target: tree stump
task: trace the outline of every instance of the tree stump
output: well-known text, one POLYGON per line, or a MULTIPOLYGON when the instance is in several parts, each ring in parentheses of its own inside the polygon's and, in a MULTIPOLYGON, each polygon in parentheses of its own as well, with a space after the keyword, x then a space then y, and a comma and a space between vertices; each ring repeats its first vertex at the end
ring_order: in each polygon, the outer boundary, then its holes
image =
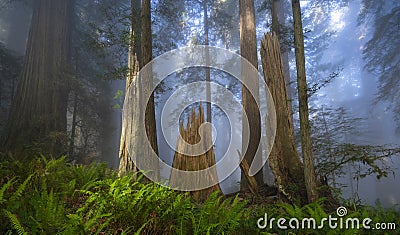
MULTIPOLYGON (((216 165, 214 150, 212 144, 212 130, 208 127, 201 127, 204 123, 204 111, 201 103, 200 103, 197 114, 194 107, 192 110, 185 128, 183 122, 180 123, 180 137, 177 142, 177 150, 175 153, 173 163, 173 168, 185 171, 199 171, 210 167, 216 165), (200 152, 200 155, 190 156, 200 152), (211 146, 211 148, 207 150, 207 146, 211 146), (202 131, 202 139, 200 133, 201 129, 202 131), (183 153, 190 153, 187 155, 181 153, 183 153)), ((206 174, 203 178, 196 176, 192 178, 187 178, 183 179, 176 174, 172 173, 170 177, 170 185, 178 186, 181 188, 188 188, 188 186, 200 181, 211 182, 213 186, 208 188, 190 192, 192 196, 196 201, 204 201, 215 191, 221 191, 218 181, 217 171, 213 169, 210 174, 206 174)))
POLYGON ((276 184, 280 193, 286 196, 290 201, 294 201, 298 197, 306 198, 305 184, 304 180, 303 167, 300 157, 296 149, 294 138, 293 123, 291 114, 290 101, 288 97, 287 89, 285 81, 283 63, 282 63, 279 40, 276 34, 266 33, 261 43, 261 55, 264 77, 266 83, 272 95, 275 105, 277 122, 277 126, 275 140, 273 147, 268 159, 270 167, 275 177, 276 184))

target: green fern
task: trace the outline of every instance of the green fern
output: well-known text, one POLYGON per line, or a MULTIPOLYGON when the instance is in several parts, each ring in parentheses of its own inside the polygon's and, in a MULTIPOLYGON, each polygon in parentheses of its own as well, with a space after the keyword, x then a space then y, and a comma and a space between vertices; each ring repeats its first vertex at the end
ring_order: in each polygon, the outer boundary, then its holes
POLYGON ((4 209, 2 210, 5 215, 10 221, 12 225, 12 227, 16 230, 18 235, 26 235, 28 234, 25 230, 21 223, 16 216, 9 211, 4 209))
POLYGON ((16 177, 14 177, 8 181, 7 182, 7 183, 2 186, 0 190, 0 205, 6 201, 4 198, 4 194, 6 190, 12 186, 12 185, 16 183, 16 177))
POLYGON ((9 200, 10 201, 15 201, 19 199, 22 195, 26 188, 28 184, 31 179, 36 173, 32 173, 34 174, 30 174, 24 181, 20 186, 18 186, 17 190, 13 193, 9 200))
MULTIPOLYGON (((282 231, 266 229, 261 232, 257 226, 257 220, 267 212, 269 217, 279 218, 283 217, 288 218, 295 217, 299 219, 309 217, 318 220, 331 215, 335 216, 336 211, 327 211, 324 206, 324 199, 302 207, 288 204, 261 204, 246 206, 246 201, 241 201, 236 198, 225 198, 222 194, 214 193, 203 203, 194 203, 188 193, 180 193, 153 183, 145 183, 132 174, 118 178, 101 164, 94 164, 87 166, 66 164, 65 159, 48 159, 42 156, 39 160, 11 163, 0 162, 1 174, 4 179, 11 179, 1 185, 0 192, 1 218, 0 234, 10 234, 14 233, 23 234, 31 233, 36 234, 114 234, 118 231, 122 234, 274 234, 370 234, 371 231, 330 229, 326 228, 317 231, 307 230, 282 231)), ((348 208, 348 215, 342 219, 352 217, 363 218, 368 217, 377 222, 394 222, 400 225, 400 215, 398 211, 385 209, 378 203, 376 208, 342 204, 348 208)), ((388 233, 393 231, 382 231, 381 234, 388 233)), ((399 227, 394 233, 400 234, 399 227)))
POLYGON ((237 198, 231 199, 227 199, 223 200, 223 196, 222 196, 217 192, 213 192, 210 196, 205 202, 197 207, 196 210, 193 210, 192 220, 193 234, 221 234, 225 233, 229 234, 233 233, 238 229, 240 225, 240 221, 246 216, 246 212, 245 208, 246 202, 239 202, 237 198))

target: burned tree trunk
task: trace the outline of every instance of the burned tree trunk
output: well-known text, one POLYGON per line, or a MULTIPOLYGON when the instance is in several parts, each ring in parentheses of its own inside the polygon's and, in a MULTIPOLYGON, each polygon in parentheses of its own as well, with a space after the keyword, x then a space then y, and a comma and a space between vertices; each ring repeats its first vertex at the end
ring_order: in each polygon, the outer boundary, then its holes
MULTIPOLYGON (((212 147, 207 151, 205 151, 207 146, 211 143, 211 129, 206 129, 203 134, 203 138, 200 137, 199 130, 200 126, 204 123, 204 112, 201 102, 197 115, 193 108, 191 115, 188 119, 186 129, 182 123, 180 123, 180 137, 177 143, 177 150, 175 153, 173 163, 173 168, 185 171, 200 171, 215 165, 216 163, 214 152, 212 147), (204 150, 201 155, 195 156, 188 156, 181 153, 192 153, 197 152, 199 149, 204 150)), ((182 178, 177 174, 172 173, 170 177, 170 181, 169 185, 173 188, 175 187, 184 188, 190 188, 192 184, 201 185, 200 181, 205 182, 211 182, 213 186, 208 188, 191 192, 192 197, 197 201, 203 201, 207 199, 213 191, 221 191, 218 181, 217 171, 212 169, 210 174, 205 175, 205 178, 198 177, 182 178)))
POLYGON ((275 105, 276 112, 277 126, 275 141, 269 159, 269 164, 275 176, 275 180, 279 191, 286 196, 289 200, 293 200, 299 196, 306 199, 305 182, 304 184, 303 167, 300 158, 295 147, 293 125, 290 109, 290 103, 287 92, 284 75, 284 70, 281 57, 279 41, 276 35, 266 34, 261 44, 261 51, 262 63, 264 74, 264 78, 272 95, 275 105))

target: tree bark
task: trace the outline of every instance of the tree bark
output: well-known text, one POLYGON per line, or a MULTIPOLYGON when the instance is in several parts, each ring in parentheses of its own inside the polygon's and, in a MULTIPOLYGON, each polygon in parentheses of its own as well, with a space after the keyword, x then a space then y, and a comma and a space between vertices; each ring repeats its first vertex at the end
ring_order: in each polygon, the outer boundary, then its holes
MULTIPOLYGON (((121 176, 126 174, 130 172, 135 172, 134 159, 130 155, 128 150, 129 146, 129 143, 132 139, 132 135, 134 127, 132 121, 127 117, 129 117, 128 113, 131 113, 131 109, 134 108, 125 104, 129 101, 129 97, 125 99, 121 134, 120 142, 119 155, 120 162, 119 167, 119 175, 121 176)), ((132 82, 136 80, 137 74, 139 71, 139 64, 135 50, 137 48, 135 42, 135 25, 136 18, 135 17, 136 8, 135 8, 137 0, 131 0, 130 30, 129 44, 128 53, 128 72, 126 80, 126 85, 125 89, 127 94, 128 88, 131 86, 132 82)))
MULTIPOLYGON (((212 122, 211 103, 211 88, 209 83, 211 78, 210 71, 210 69, 211 68, 207 67, 205 68, 206 72, 206 83, 207 81, 206 88, 206 99, 208 102, 206 103, 207 119, 206 117, 207 122, 211 123, 212 122)), ((207 0, 203 0, 203 8, 204 20, 205 40, 205 45, 209 47, 209 28, 208 15, 207 4, 207 0)), ((209 54, 209 50, 210 49, 206 48, 206 66, 208 66, 209 66, 209 59, 210 61, 209 54)))
MULTIPOLYGON (((145 158, 146 162, 151 165, 151 169, 154 169, 155 178, 159 178, 159 168, 158 161, 151 161, 150 158, 151 151, 154 151, 158 156, 157 132, 156 127, 154 98, 153 83, 152 74, 143 74, 142 76, 143 80, 141 81, 143 89, 143 94, 145 98, 149 94, 151 94, 150 98, 147 103, 147 106, 145 112, 145 124, 146 128, 147 138, 150 143, 153 150, 150 149, 148 149, 144 156, 140 158, 145 158)), ((151 4, 150 0, 142 0, 141 19, 141 38, 142 66, 146 66, 152 59, 152 40, 151 17, 151 4)))
POLYGON ((23 67, 16 94, 12 106, 4 136, 2 141, 6 148, 11 149, 18 148, 24 145, 31 145, 36 142, 42 143, 46 143, 46 146, 42 146, 44 152, 54 153, 55 155, 64 154, 67 149, 66 126, 66 117, 68 97, 68 87, 67 70, 70 57, 69 53, 70 49, 71 19, 71 15, 73 11, 74 1, 54 0, 35 0, 32 20, 23 67))
MULTIPOLYGON (((137 1, 131 0, 131 13, 130 42, 128 56, 128 67, 129 71, 126 84, 126 90, 130 89, 129 94, 127 91, 125 100, 120 147, 120 151, 119 155, 120 159, 119 174, 123 175, 129 172, 136 172, 135 164, 145 164, 155 171, 144 173, 150 178, 154 179, 159 177, 159 168, 158 161, 152 161, 149 156, 153 150, 158 155, 156 124, 155 119, 154 95, 152 92, 152 85, 151 74, 144 74, 138 76, 140 67, 136 52, 137 46, 136 44, 137 38, 135 30, 136 21, 135 12, 137 8, 137 1), (146 105, 146 110, 142 110, 144 99, 149 93, 152 96, 146 105), (145 131, 139 125, 142 121, 144 117, 145 131), (147 140, 151 143, 151 148, 146 148, 147 144, 147 140)), ((144 0, 142 4, 141 14, 141 37, 140 44, 142 58, 140 60, 143 67, 152 60, 152 46, 151 15, 150 0, 144 0)))
POLYGON ((314 202, 318 197, 313 157, 310 133, 310 129, 308 105, 308 100, 305 65, 304 44, 304 38, 302 26, 301 9, 299 0, 292 0, 292 4, 294 31, 295 51, 297 74, 297 83, 299 106, 300 126, 302 149, 302 153, 304 165, 304 174, 308 198, 309 202, 314 202))
POLYGON ((75 92, 73 102, 74 102, 73 106, 72 119, 71 128, 71 132, 69 148, 68 153, 69 157, 70 157, 74 156, 75 140, 76 135, 77 119, 78 98, 78 96, 76 92, 76 90, 75 92))
MULTIPOLYGON (((243 84, 242 87, 242 100, 244 111, 247 116, 249 124, 249 129, 246 129, 245 125, 243 125, 243 130, 242 135, 243 141, 249 139, 247 151, 244 151, 245 146, 243 146, 244 158, 251 165, 256 155, 260 160, 262 151, 258 147, 261 136, 261 126, 259 110, 256 102, 259 98, 258 88, 259 86, 258 81, 254 81, 254 83, 248 85, 250 90, 254 91, 253 96, 250 92, 243 84)), ((241 55, 251 63, 257 70, 258 68, 257 47, 256 38, 255 17, 254 8, 254 0, 239 0, 240 20, 240 43, 241 55)), ((259 186, 263 185, 263 174, 261 169, 255 176, 255 178, 259 186)), ((241 190, 248 190, 248 185, 244 175, 242 172, 241 190)), ((242 70, 242 79, 246 79, 247 72, 242 70)))
POLYGON ((277 33, 275 34, 279 35, 280 29, 280 23, 278 17, 278 4, 279 0, 272 0, 272 32, 277 33))
POLYGON ((150 0, 142 0, 141 17, 141 50, 142 54, 141 55, 141 59, 142 63, 140 63, 141 67, 143 67, 152 60, 152 39, 151 18, 151 5, 150 0))
MULTIPOLYGON (((205 151, 211 144, 212 139, 210 137, 211 129, 206 129, 202 139, 200 136, 200 127, 204 122, 204 109, 201 101, 198 109, 197 107, 192 108, 191 114, 188 118, 186 128, 184 127, 183 122, 180 123, 179 128, 180 137, 178 138, 177 145, 177 150, 174 155, 173 164, 173 168, 185 171, 199 171, 204 170, 216 165, 215 155, 213 147, 205 151), (204 151, 201 155, 193 156, 194 152, 200 149, 204 151), (190 153, 187 155, 181 153, 183 153, 190 153)), ((170 188, 182 188, 180 189, 189 188, 194 184, 214 185, 207 188, 190 192, 190 193, 195 201, 205 201, 213 192, 217 191, 221 192, 221 190, 218 179, 216 168, 214 168, 205 175, 193 175, 193 177, 183 177, 179 172, 171 172, 169 184, 170 188)))
MULTIPOLYGON (((272 0, 272 32, 275 32, 281 42, 283 41, 284 37, 288 37, 287 36, 283 34, 283 32, 282 28, 284 27, 285 23, 285 17, 286 19, 285 12, 284 1, 282 0, 272 0)), ((288 47, 285 43, 281 43, 281 47, 280 49, 282 57, 282 61, 284 70, 284 76, 286 84, 287 91, 290 111, 291 111, 292 94, 292 90, 290 84, 291 80, 290 75, 289 62, 288 47)))
POLYGON ((261 54, 264 77, 274 101, 276 113, 277 126, 275 140, 274 144, 268 159, 269 164, 274 175, 276 184, 280 193, 286 196, 291 202, 295 202, 299 196, 306 198, 306 194, 303 170, 303 166, 295 146, 293 124, 289 100, 288 99, 287 88, 285 82, 283 65, 280 50, 280 45, 277 36, 269 33, 265 35, 261 43, 261 54))
MULTIPOLYGON (((255 178, 254 177, 249 175, 248 172, 250 171, 250 167, 245 159, 243 159, 240 163, 240 167, 244 175, 250 191, 254 196, 259 196, 259 187, 255 178)), ((238 151, 237 151, 240 158, 242 157, 240 152, 238 151)))

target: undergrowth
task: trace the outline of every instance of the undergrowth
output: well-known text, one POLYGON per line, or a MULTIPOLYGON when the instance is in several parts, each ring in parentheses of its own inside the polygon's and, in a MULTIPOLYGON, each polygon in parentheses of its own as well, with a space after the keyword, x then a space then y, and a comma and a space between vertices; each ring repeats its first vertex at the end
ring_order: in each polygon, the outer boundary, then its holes
POLYGON ((16 160, 9 155, 8 159, 0 162, 0 234, 400 234, 400 213, 394 209, 386 210, 380 206, 374 207, 358 206, 348 207, 348 213, 343 219, 352 217, 363 218, 369 217, 373 222, 393 222, 397 225, 396 230, 384 230, 380 231, 360 229, 331 229, 327 226, 320 229, 278 229, 277 224, 261 229, 257 227, 257 221, 267 213, 269 218, 296 218, 300 221, 304 218, 313 218, 318 221, 329 216, 336 216, 336 211, 327 212, 323 205, 323 200, 302 207, 288 204, 266 204, 252 205, 237 196, 227 198, 217 193, 212 194, 205 202, 197 203, 186 193, 182 193, 151 183, 144 183, 132 174, 122 177, 118 177, 115 171, 109 169, 103 164, 92 164, 88 166, 68 164, 66 158, 54 159, 48 159, 42 156, 31 160, 16 160))

